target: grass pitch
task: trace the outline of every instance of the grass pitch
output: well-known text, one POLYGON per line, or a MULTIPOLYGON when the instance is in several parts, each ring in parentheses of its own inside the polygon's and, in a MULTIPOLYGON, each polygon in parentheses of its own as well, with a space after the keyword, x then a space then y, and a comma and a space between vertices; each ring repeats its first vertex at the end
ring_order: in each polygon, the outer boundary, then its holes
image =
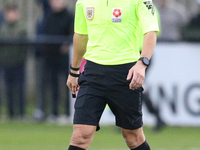
MULTIPOLYGON (((40 124, 36 123, 22 123, 16 121, 12 122, 0 122, 0 150, 67 150, 70 139, 72 132, 72 125, 66 126, 50 125, 43 123, 40 124)), ((196 128, 188 127, 189 128, 177 127, 165 127, 162 131, 157 133, 153 133, 150 127, 144 127, 144 131, 148 142, 150 145, 152 150, 200 150, 200 127, 196 128)), ((96 133, 93 141, 88 150, 128 150, 122 137, 118 129, 114 126, 101 126, 101 130, 96 133)))

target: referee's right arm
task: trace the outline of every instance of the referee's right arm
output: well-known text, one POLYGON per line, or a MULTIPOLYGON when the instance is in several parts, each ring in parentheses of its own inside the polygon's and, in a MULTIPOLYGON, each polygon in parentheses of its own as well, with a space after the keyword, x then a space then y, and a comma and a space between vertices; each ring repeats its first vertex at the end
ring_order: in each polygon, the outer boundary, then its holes
POLYGON ((88 35, 86 18, 84 12, 84 8, 81 0, 78 0, 76 3, 75 20, 74 30, 73 45, 73 58, 72 60, 70 73, 68 77, 67 84, 67 85, 72 92, 73 96, 74 98, 77 90, 79 90, 78 83, 79 69, 84 53, 85 55, 88 39, 88 35))
MULTIPOLYGON (((88 39, 88 36, 87 35, 83 35, 75 33, 74 35, 73 42, 74 43, 73 56, 71 67, 75 68, 79 68, 84 54, 85 54, 86 50, 87 43, 88 39)), ((73 95, 75 95, 78 90, 78 78, 74 76, 70 75, 69 74, 67 81, 67 85, 72 92, 73 95)), ((70 72, 71 73, 76 75, 76 74, 78 75, 79 74, 79 70, 75 70, 71 69, 70 72)))
POLYGON ((80 67, 81 62, 84 54, 85 54, 88 40, 88 35, 79 34, 75 33, 74 36, 73 40, 74 46, 73 44, 74 48, 73 53, 72 66, 76 68, 80 67))

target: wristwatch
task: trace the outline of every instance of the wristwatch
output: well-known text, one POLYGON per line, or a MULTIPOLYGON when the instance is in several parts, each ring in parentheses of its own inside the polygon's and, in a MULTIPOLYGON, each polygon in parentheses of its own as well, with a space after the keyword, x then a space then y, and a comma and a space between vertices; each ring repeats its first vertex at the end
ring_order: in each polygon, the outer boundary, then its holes
POLYGON ((142 58, 138 59, 142 61, 144 65, 148 66, 150 63, 149 59, 146 57, 140 57, 142 58))

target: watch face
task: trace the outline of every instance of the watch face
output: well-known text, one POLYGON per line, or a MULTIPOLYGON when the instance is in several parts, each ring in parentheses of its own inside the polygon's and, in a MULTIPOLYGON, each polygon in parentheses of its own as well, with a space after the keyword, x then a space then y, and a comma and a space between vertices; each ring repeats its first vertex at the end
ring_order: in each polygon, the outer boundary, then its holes
POLYGON ((149 65, 149 61, 148 58, 144 57, 143 59, 143 63, 146 65, 149 65))

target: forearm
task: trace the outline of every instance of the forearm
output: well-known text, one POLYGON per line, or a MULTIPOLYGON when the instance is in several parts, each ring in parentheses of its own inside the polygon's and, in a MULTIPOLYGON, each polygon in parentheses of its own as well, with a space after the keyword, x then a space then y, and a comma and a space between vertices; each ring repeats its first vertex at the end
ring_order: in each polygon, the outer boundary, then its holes
MULTIPOLYGON (((137 89, 142 86, 143 81, 144 83, 145 75, 145 70, 147 66, 141 61, 137 61, 137 62, 129 71, 127 78, 127 80, 131 80, 131 83, 129 84, 129 88, 133 90, 137 89)), ((156 43, 156 32, 149 32, 145 34, 144 37, 143 49, 142 50, 141 57, 148 57, 146 58, 150 59, 153 53, 156 43)))
POLYGON ((144 41, 142 50, 141 57, 148 57, 146 58, 150 59, 153 53, 156 43, 157 39, 156 32, 152 31, 154 32, 149 32, 144 35, 144 41))
POLYGON ((87 35, 83 35, 77 34, 75 32, 73 39, 74 46, 73 55, 72 63, 72 67, 76 68, 80 67, 81 62, 84 54, 85 54, 87 45, 88 37, 87 35))

